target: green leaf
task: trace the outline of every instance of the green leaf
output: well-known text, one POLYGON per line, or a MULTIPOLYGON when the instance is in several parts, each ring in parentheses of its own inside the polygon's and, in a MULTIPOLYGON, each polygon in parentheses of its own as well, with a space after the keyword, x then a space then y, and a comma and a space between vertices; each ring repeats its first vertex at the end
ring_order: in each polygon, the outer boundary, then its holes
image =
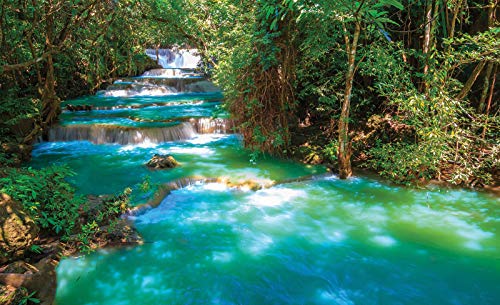
POLYGON ((383 4, 393 6, 401 10, 405 9, 404 8, 404 7, 399 1, 395 0, 384 0, 380 2, 382 3, 380 4, 383 4))
POLYGON ((276 29, 277 24, 278 20, 276 17, 272 22, 270 26, 270 30, 272 30, 276 29))
POLYGON ((380 23, 388 23, 396 25, 399 25, 396 22, 390 19, 385 17, 380 17, 382 18, 377 18, 375 21, 375 22, 380 23))

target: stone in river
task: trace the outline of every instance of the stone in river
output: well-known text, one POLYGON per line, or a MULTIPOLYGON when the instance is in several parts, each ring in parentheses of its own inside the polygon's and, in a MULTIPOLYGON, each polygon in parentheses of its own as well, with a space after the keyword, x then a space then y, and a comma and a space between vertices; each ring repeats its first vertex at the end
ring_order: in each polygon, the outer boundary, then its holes
POLYGON ((159 169, 174 168, 180 165, 179 164, 176 160, 175 160, 173 156, 169 155, 161 155, 155 154, 146 164, 147 167, 154 169, 159 169))

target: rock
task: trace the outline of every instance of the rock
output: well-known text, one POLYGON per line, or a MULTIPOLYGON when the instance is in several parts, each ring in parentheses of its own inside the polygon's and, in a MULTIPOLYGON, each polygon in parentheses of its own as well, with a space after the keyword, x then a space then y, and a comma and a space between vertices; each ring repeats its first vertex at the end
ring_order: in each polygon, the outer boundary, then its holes
POLYGON ((190 84, 186 85, 186 91, 189 92, 205 93, 206 92, 219 92, 222 90, 210 81, 201 81, 190 84))
POLYGON ((31 218, 27 214, 20 203, 14 201, 6 194, 1 193, 0 196, 0 264, 19 258, 24 256, 25 251, 33 244, 34 239, 38 236, 39 228, 31 218))
POLYGON ((146 163, 146 166, 153 169, 158 169, 173 168, 179 166, 179 163, 175 160, 173 156, 169 155, 161 155, 155 154, 152 158, 151 160, 146 163))
POLYGON ((107 242, 107 246, 113 247, 117 247, 143 244, 143 239, 135 229, 125 220, 121 220, 110 230, 107 228, 108 233, 106 234, 105 238, 107 242))
POLYGON ((26 289, 30 292, 36 292, 34 297, 40 300, 42 305, 51 305, 54 303, 57 284, 56 277, 56 267, 59 262, 50 256, 43 259, 34 266, 30 266, 29 270, 23 273, 0 273, 0 288, 3 284, 6 287, 11 287, 15 289, 26 289))
POLYGON ((88 105, 77 105, 67 104, 66 106, 66 110, 73 112, 74 111, 91 111, 93 107, 94 106, 88 105))

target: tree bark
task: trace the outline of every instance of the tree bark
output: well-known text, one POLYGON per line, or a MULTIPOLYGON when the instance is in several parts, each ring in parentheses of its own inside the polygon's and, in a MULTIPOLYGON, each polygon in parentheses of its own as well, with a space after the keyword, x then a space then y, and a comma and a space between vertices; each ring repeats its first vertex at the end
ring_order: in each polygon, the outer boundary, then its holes
MULTIPOLYGON (((490 84, 490 80, 491 74, 495 65, 496 64, 490 61, 488 64, 483 84, 483 88, 482 91, 477 110, 480 114, 484 111, 486 106, 486 99, 488 95, 488 91, 490 84)), ((496 19, 495 13, 495 9, 497 5, 497 0, 489 2, 488 13, 488 27, 490 28, 494 26, 496 19)), ((494 90, 494 80, 492 87, 494 90)), ((495 80, 496 76, 494 75, 493 79, 495 80)), ((496 72, 496 67, 495 70, 496 72)))
POLYGON ((56 49, 53 49, 42 54, 40 57, 21 63, 9 65, 5 65, 0 68, 2 72, 2 73, 26 69, 33 65, 34 65, 44 60, 45 60, 54 53, 56 53, 56 49))
POLYGON ((490 86, 490 79, 494 64, 493 62, 488 62, 488 64, 486 70, 486 74, 484 78, 483 86, 480 98, 477 109, 477 113, 481 113, 485 110, 486 106, 486 99, 488 95, 488 90, 490 86))
POLYGON ((349 129, 349 116, 351 97, 353 81, 355 73, 355 60, 358 42, 361 30, 360 22, 356 22, 354 36, 351 44, 348 37, 345 37, 346 43, 346 49, 348 57, 348 70, 346 74, 346 82, 344 96, 339 124, 339 142, 338 155, 339 177, 342 179, 346 179, 352 175, 352 171, 350 158, 352 153, 351 150, 351 145, 348 133, 349 129))
POLYGON ((498 65, 495 65, 495 69, 493 73, 493 78, 491 86, 486 110, 486 122, 485 122, 482 134, 482 138, 484 139, 485 138, 487 129, 490 111, 493 97, 494 93, 495 84, 496 80, 497 72, 498 65))
POLYGON ((52 1, 49 0, 45 8, 46 12, 46 27, 45 40, 46 47, 49 53, 46 63, 46 76, 41 98, 42 104, 42 127, 45 128, 53 124, 57 119, 60 112, 60 101, 56 94, 55 87, 56 83, 54 69, 54 65, 52 53, 54 36, 54 20, 52 12, 52 1))
POLYGON ((460 93, 456 96, 456 99, 460 100, 464 98, 468 93, 471 89, 472 87, 486 63, 487 62, 483 60, 475 67, 471 75, 467 81, 466 82, 460 93))
POLYGON ((431 40, 432 17, 432 10, 433 6, 431 0, 427 0, 429 1, 426 7, 425 17, 425 26, 424 35, 423 48, 423 52, 426 56, 426 60, 423 72, 426 75, 428 71, 428 58, 427 54, 429 53, 431 40))
POLYGON ((430 52, 434 43, 434 30, 438 13, 439 7, 439 1, 427 0, 429 1, 426 7, 425 16, 425 26, 424 30, 423 53, 425 55, 423 73, 424 74, 423 81, 423 85, 420 89, 427 94, 429 90, 429 84, 427 79, 427 75, 429 71, 430 52))
POLYGON ((452 19, 450 23, 450 25, 449 38, 452 39, 454 38, 456 23, 456 22, 458 18, 458 14, 460 11, 461 6, 462 8, 462 4, 463 0, 459 0, 455 5, 455 6, 453 9, 453 14, 452 19))

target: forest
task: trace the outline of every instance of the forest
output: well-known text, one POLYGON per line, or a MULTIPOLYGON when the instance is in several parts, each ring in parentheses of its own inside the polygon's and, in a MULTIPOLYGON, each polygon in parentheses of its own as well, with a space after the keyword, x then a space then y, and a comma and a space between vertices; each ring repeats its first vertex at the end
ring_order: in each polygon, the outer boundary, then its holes
MULTIPOLYGON (((252 163, 266 157, 298 161, 309 165, 326 167, 341 179, 348 179, 358 172, 375 173, 394 185, 422 186, 430 181, 465 188, 498 190, 500 179, 500 105, 499 76, 500 54, 499 0, 447 0, 160 0, 2 0, 0 6, 0 189, 3 202, 17 201, 41 230, 33 235, 49 240, 53 237, 63 240, 68 248, 87 251, 97 247, 102 238, 98 228, 118 225, 120 215, 129 208, 130 189, 102 199, 99 208, 78 194, 78 187, 70 182, 75 173, 71 166, 61 165, 31 168, 33 146, 47 139, 50 128, 59 124, 64 101, 94 94, 121 78, 138 76, 159 65, 145 54, 145 49, 186 48, 197 49, 203 61, 198 68, 206 78, 221 88, 224 96, 221 110, 228 113, 252 163), (82 207, 90 213, 82 217, 82 207)), ((1 242, 0 266, 17 255, 1 242)), ((37 300, 27 290, 22 299, 26 304, 37 300)), ((38 249, 31 247, 29 255, 35 255, 38 249)))
POLYGON ((348 177, 351 172, 351 163, 376 170, 384 176, 402 183, 423 179, 437 178, 461 185, 482 185, 492 183, 498 164, 498 108, 497 72, 499 45, 496 1, 220 1, 3 1, 1 15, 2 165, 16 164, 29 159, 29 148, 48 126, 57 121, 61 100, 94 92, 118 76, 138 74, 148 66, 143 47, 186 45, 196 47, 203 55, 209 76, 224 89, 227 108, 235 119, 248 147, 257 151, 338 165, 341 176, 348 177))

